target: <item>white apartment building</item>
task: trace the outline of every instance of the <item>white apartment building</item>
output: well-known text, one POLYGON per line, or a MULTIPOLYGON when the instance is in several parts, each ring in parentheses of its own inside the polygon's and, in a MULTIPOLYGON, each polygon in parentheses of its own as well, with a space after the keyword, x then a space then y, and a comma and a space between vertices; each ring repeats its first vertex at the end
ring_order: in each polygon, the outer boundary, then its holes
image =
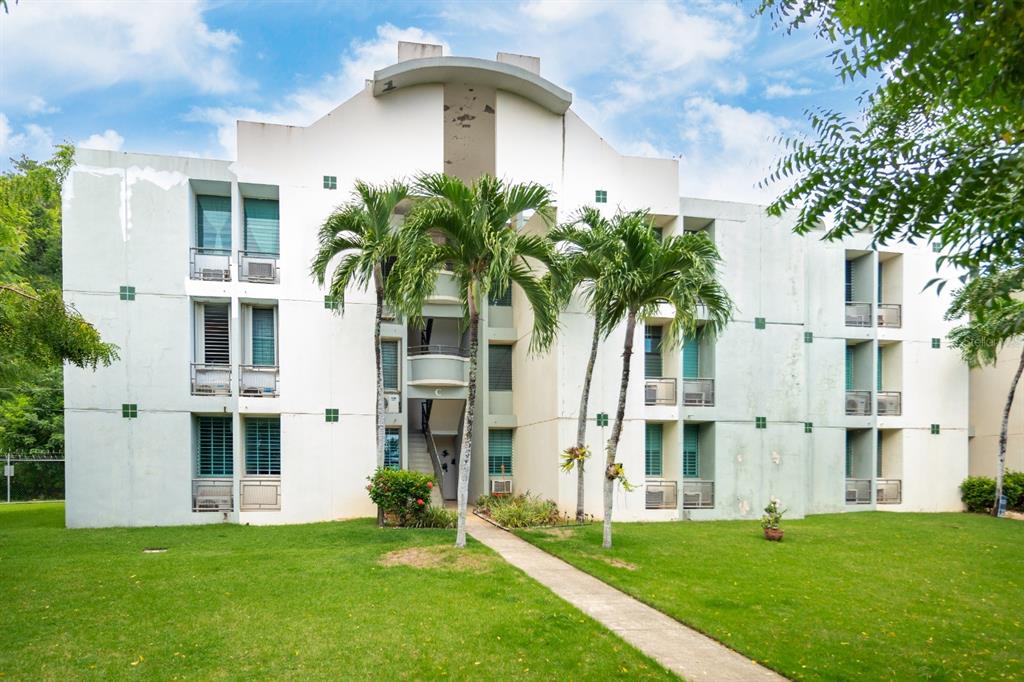
MULTIPOLYGON (((68 526, 154 525, 223 522, 274 524, 374 515, 364 485, 376 466, 373 295, 353 288, 342 315, 309 275, 318 227, 358 178, 374 183, 441 170, 470 180, 486 172, 511 181, 536 181, 552 188, 560 220, 592 204, 610 216, 617 210, 650 209, 663 236, 704 229, 722 252, 724 284, 737 304, 736 317, 717 340, 699 334, 677 350, 660 346, 669 311, 638 328, 620 457, 636 490, 615 492, 617 520, 757 518, 771 495, 781 499, 791 515, 871 509, 928 511, 960 509, 958 485, 968 471, 968 371, 946 343, 945 297, 920 290, 934 272, 936 254, 926 245, 869 250, 867 235, 832 244, 793 234, 787 221, 768 218, 760 206, 680 198, 677 161, 621 156, 572 111, 570 93, 543 78, 536 58, 499 53, 496 61, 442 56, 440 46, 401 43, 398 63, 374 73, 363 90, 308 127, 239 121, 237 162, 80 149, 64 195, 64 296, 121 349, 121 360, 108 368, 65 370, 68 526)), ((576 304, 564 313, 555 347, 540 357, 527 354, 532 312, 516 288, 486 305, 482 324, 477 426, 470 480, 471 497, 493 490, 534 493, 554 499, 567 511, 575 508, 575 476, 559 472, 559 453, 575 440, 578 400, 593 324, 576 304)), ((384 322, 385 387, 388 395, 386 465, 439 473, 443 497, 454 498, 468 362, 459 301, 451 281, 441 278, 420 329, 394 317, 384 322)), ((616 411, 623 329, 602 345, 592 388, 588 441, 595 455, 587 470, 587 512, 600 516, 603 445, 611 430, 600 416, 616 411)))

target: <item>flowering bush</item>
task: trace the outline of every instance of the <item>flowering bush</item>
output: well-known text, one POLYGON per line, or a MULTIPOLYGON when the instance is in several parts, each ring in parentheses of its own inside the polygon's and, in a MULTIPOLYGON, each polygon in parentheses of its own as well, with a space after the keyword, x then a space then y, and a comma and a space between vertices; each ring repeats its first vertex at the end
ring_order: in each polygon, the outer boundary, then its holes
POLYGON ((367 488, 371 500, 382 509, 387 521, 403 526, 417 525, 417 518, 423 514, 428 507, 426 500, 429 500, 433 483, 432 476, 413 471, 378 468, 370 479, 367 488))
POLYGON ((481 496, 476 503, 477 511, 485 514, 501 526, 508 528, 523 528, 539 526, 556 525, 562 521, 556 503, 528 493, 511 496, 497 496, 489 495, 481 496))
POLYGON ((784 514, 787 510, 779 510, 779 500, 773 497, 765 508, 761 521, 761 525, 763 529, 779 529, 781 526, 781 521, 784 514))
POLYGON ((562 453, 562 458, 561 469, 565 472, 571 472, 574 468, 578 466, 582 468, 584 464, 585 460, 589 458, 591 453, 588 447, 584 446, 575 445, 566 449, 562 453))

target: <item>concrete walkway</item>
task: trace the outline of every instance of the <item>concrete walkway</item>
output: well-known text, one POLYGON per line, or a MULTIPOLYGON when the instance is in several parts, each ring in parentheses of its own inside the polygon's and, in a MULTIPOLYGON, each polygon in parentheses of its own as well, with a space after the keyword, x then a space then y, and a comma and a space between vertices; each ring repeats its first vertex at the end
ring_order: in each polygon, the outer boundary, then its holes
POLYGON ((781 681, 785 678, 608 585, 534 546, 470 513, 467 519, 468 531, 472 536, 557 595, 599 622, 626 641, 667 668, 689 681, 753 682, 759 680, 781 681))

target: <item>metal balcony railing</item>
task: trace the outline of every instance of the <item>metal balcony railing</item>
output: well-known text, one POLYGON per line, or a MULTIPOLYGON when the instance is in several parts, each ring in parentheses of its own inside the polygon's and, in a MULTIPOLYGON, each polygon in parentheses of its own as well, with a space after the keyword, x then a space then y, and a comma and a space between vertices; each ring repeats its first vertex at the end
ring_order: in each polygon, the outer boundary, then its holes
POLYGON ((278 254, 249 251, 238 251, 239 280, 258 283, 277 283, 279 279, 278 254))
POLYGON ((230 250, 201 247, 190 247, 190 278, 207 281, 231 281, 230 264, 230 250))
POLYGON ((231 377, 232 373, 231 366, 226 364, 191 363, 190 369, 191 379, 191 395, 231 395, 231 377))
POLYGON ((876 479, 876 502, 879 504, 897 504, 901 503, 902 495, 902 483, 901 479, 876 479))
POLYGON ((192 480, 192 511, 197 512, 216 512, 233 511, 233 482, 231 478, 200 478, 192 480))
POLYGON ((281 483, 280 478, 264 478, 243 478, 240 482, 240 511, 275 511, 281 509, 281 483))
POLYGON ((683 479, 682 502, 683 509, 694 509, 713 508, 715 504, 715 484, 713 480, 693 479, 683 479))
POLYGON ((845 489, 845 500, 847 504, 869 504, 871 501, 871 479, 861 479, 847 478, 845 489))
POLYGON ((646 509, 676 509, 678 506, 677 495, 677 482, 671 480, 651 479, 647 479, 645 486, 645 503, 646 509))
POLYGON ((683 392, 683 404, 690 406, 714 406, 715 402, 714 379, 708 378, 685 378, 682 380, 683 392))
POLYGON ((902 306, 899 304, 889 304, 881 303, 877 305, 878 311, 878 318, 877 323, 879 327, 892 328, 900 328, 902 323, 902 306))
POLYGON ((902 403, 901 392, 891 391, 879 391, 877 397, 877 414, 880 416, 900 416, 902 412, 902 403))
POLYGON ((469 357, 468 350, 462 348, 457 346, 443 345, 419 345, 409 347, 407 352, 409 357, 427 355, 450 355, 460 357, 469 357))
POLYGON ((279 366, 253 365, 239 365, 239 396, 244 397, 278 397, 279 366))
POLYGON ((653 377, 645 379, 645 405, 677 405, 677 383, 675 378, 666 378, 653 377))
POLYGON ((857 416, 867 416, 872 414, 871 397, 871 391, 848 390, 845 397, 846 403, 845 411, 846 415, 857 416))
POLYGON ((872 327, 872 322, 871 318, 872 312, 872 304, 869 302, 846 302, 845 307, 845 325, 853 327, 872 327))

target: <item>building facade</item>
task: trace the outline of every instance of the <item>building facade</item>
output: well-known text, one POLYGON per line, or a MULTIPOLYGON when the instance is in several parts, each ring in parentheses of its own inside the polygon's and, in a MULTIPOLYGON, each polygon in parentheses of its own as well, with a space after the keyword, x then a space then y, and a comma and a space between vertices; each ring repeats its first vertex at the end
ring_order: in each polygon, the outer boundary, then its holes
MULTIPOLYGON (((606 212, 648 208, 661 235, 706 231, 724 256, 723 282, 737 304, 736 317, 716 340, 699 333, 680 348, 663 347, 660 334, 672 311, 662 311, 637 330, 620 458, 636 490, 615 492, 617 520, 755 518, 771 496, 779 497, 792 515, 870 509, 934 511, 960 509, 958 485, 968 471, 968 371, 946 343, 945 296, 920 292, 938 256, 926 245, 870 250, 867 235, 826 243, 816 234, 796 237, 785 219, 768 218, 759 206, 680 198, 677 161, 621 156, 573 112, 569 93, 541 77, 538 59, 501 53, 495 61, 442 56, 438 46, 401 43, 398 63, 373 74, 365 89, 307 128, 239 121, 237 162, 80 149, 64 190, 64 294, 122 353, 109 369, 65 369, 67 520, 69 526, 156 525, 220 522, 291 523, 374 514, 364 486, 376 466, 373 294, 353 288, 342 311, 309 276, 318 227, 358 179, 380 183, 425 172, 446 172, 469 180, 487 172, 513 182, 535 181, 552 188, 561 220, 588 204, 606 212)), ((483 312, 477 418, 470 482, 471 497, 491 491, 537 493, 570 510, 575 507, 575 476, 559 472, 559 453, 575 439, 579 395, 593 323, 576 302, 563 313, 558 339, 546 355, 528 355, 531 312, 519 290, 491 298, 483 312)), ((442 498, 454 499, 468 364, 458 293, 443 273, 419 328, 392 316, 383 325, 387 428, 384 465, 435 473, 442 498)), ((587 439, 595 456, 587 468, 587 512, 600 516, 603 448, 618 395, 623 327, 602 344, 594 377, 587 439)), ((523 219, 518 229, 543 231, 540 221, 523 219)))

